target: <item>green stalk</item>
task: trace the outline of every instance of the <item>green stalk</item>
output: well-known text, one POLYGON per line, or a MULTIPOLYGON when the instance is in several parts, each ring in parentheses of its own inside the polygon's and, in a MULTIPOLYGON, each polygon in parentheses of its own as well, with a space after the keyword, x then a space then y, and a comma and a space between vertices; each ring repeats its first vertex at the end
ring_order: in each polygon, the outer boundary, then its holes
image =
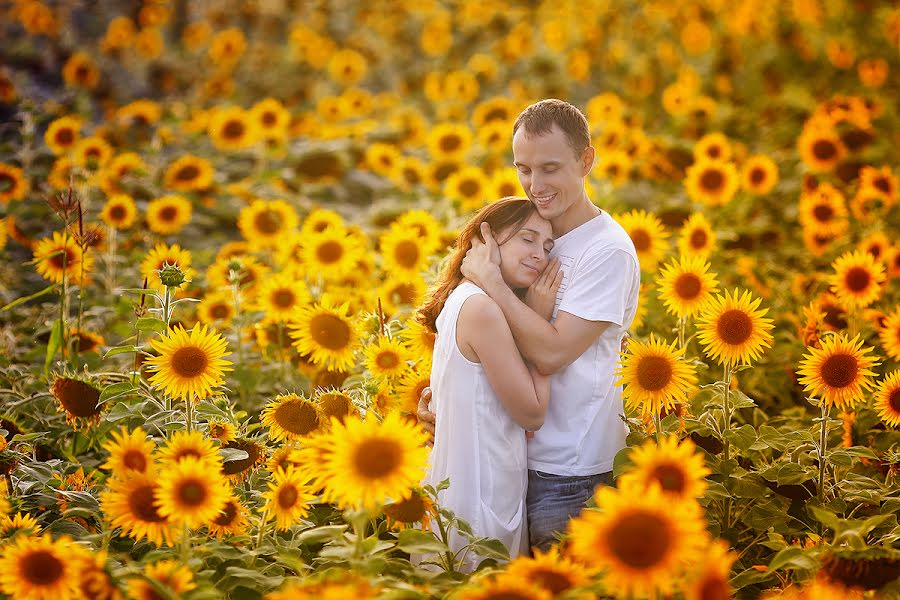
MULTIPOLYGON (((730 431, 731 417, 730 392, 730 388, 732 377, 732 370, 729 362, 725 362, 723 368, 723 381, 724 385, 723 402, 724 424, 722 433, 724 449, 724 458, 726 462, 730 460, 730 443, 726 434, 730 431)), ((729 529, 731 525, 732 499, 729 496, 725 501, 725 510, 724 521, 725 529, 729 529)))
POLYGON ((190 532, 185 521, 183 525, 182 534, 183 536, 181 546, 181 558, 184 565, 187 565, 189 560, 189 553, 191 545, 190 532))
POLYGON ((262 515, 260 521, 257 538, 256 540, 255 549, 259 549, 263 541, 266 527, 268 520, 269 514, 268 510, 265 510, 262 515))
POLYGON ((448 534, 441 519, 440 512, 435 510, 434 516, 438 526, 442 541, 448 549, 444 554, 445 567, 448 572, 455 572, 454 556, 450 549, 449 539, 448 534))
POLYGON ((189 397, 185 399, 186 420, 186 424, 187 432, 189 433, 193 431, 193 399, 189 397))
POLYGON ((827 423, 829 415, 829 408, 827 403, 824 398, 821 401, 821 419, 820 436, 818 450, 819 473, 818 476, 818 497, 820 504, 824 505, 824 484, 826 465, 827 427, 827 423))

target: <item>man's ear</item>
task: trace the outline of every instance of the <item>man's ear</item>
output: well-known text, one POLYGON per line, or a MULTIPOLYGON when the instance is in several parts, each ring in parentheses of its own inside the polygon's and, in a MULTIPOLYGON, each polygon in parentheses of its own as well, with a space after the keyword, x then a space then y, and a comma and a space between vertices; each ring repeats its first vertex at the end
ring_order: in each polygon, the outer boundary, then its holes
POLYGON ((593 166, 595 159, 595 147, 588 145, 590 146, 586 147, 581 156, 582 166, 582 177, 586 177, 590 172, 593 166))

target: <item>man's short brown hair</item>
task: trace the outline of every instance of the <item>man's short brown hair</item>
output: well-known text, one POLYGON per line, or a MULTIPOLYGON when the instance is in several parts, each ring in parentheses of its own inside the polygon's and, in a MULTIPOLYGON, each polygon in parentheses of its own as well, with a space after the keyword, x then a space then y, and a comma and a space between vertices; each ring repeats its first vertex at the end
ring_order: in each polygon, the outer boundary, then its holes
POLYGON ((554 124, 561 129, 577 157, 591 144, 589 125, 585 116, 578 108, 567 102, 557 99, 544 99, 529 106, 519 114, 513 126, 513 135, 522 127, 528 136, 540 136, 550 133, 554 124))

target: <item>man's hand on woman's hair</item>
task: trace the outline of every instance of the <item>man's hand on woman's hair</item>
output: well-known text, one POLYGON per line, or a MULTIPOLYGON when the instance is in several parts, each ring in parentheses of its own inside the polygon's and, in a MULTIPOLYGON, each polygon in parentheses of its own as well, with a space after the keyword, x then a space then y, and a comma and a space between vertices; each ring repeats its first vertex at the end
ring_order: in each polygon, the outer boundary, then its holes
POLYGON ((468 279, 483 289, 490 284, 492 279, 501 279, 499 267, 501 261, 499 247, 494 238, 488 223, 484 222, 480 225, 483 242, 473 237, 471 242, 472 246, 467 252, 461 266, 461 273, 468 279))

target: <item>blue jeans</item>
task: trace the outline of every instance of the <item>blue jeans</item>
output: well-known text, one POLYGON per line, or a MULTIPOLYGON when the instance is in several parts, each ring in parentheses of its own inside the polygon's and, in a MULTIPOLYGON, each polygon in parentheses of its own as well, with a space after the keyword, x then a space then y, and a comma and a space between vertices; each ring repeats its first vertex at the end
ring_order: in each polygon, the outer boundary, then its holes
POLYGON ((542 552, 548 551, 566 529, 569 519, 579 514, 593 494, 598 485, 613 485, 612 472, 586 476, 568 476, 556 475, 529 469, 526 502, 530 545, 542 552))

